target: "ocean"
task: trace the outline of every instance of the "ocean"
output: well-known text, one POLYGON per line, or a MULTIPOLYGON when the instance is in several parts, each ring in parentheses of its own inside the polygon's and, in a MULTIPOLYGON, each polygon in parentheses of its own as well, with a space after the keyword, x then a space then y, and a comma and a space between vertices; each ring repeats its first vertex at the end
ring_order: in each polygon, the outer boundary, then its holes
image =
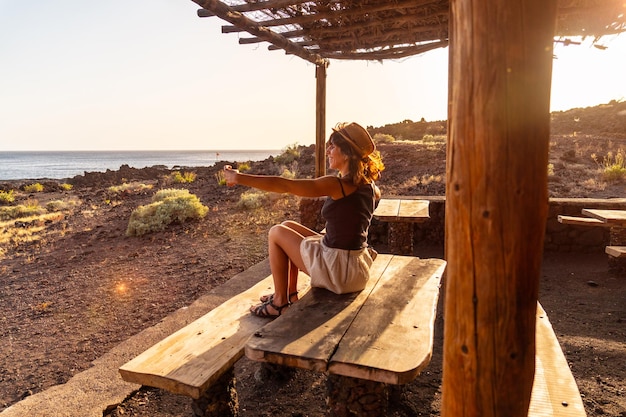
POLYGON ((218 161, 243 162, 264 160, 270 156, 280 155, 281 151, 277 150, 207 150, 205 151, 4 151, 0 152, 0 180, 41 179, 66 179, 89 172, 104 172, 108 169, 117 170, 124 164, 134 168, 140 168, 156 166, 165 166, 170 169, 186 167, 211 166, 218 161))

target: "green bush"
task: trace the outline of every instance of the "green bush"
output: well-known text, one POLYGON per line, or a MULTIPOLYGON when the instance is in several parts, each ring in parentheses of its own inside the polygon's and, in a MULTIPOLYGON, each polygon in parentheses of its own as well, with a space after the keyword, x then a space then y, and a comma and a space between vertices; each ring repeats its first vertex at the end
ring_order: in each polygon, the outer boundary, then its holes
POLYGON ((79 205, 80 201, 76 199, 72 199, 70 200, 54 200, 47 202, 45 207, 48 212, 55 212, 66 211, 71 209, 79 205))
POLYGON ((227 185, 225 177, 224 172, 220 170, 215 175, 218 185, 223 186, 227 185))
POLYGON ((161 231, 165 230, 168 225, 175 222, 181 223, 190 219, 198 219, 204 217, 208 211, 208 207, 202 205, 197 196, 190 194, 188 190, 174 189, 165 189, 157 192, 154 196, 151 204, 139 207, 132 212, 126 232, 127 236, 141 236, 147 233, 161 231))
POLYGON ((172 179, 174 183, 191 183, 195 181, 198 175, 194 172, 185 172, 181 173, 180 171, 174 171, 171 175, 172 179))
POLYGON ((604 170, 603 174, 603 178, 608 182, 618 182, 623 181, 626 176, 626 167, 622 166, 615 165, 608 167, 604 170))
POLYGON ((238 163, 237 166, 237 170, 240 172, 246 172, 250 170, 251 168, 249 163, 245 162, 241 163, 238 163))
POLYGON ((15 198, 14 191, 12 190, 7 191, 0 191, 0 204, 10 204, 14 202, 15 198))
POLYGON ((623 148, 619 148, 616 153, 610 152, 600 161, 596 154, 592 154, 591 156, 598 166, 602 174, 603 179, 609 182, 618 182, 624 180, 626 177, 626 153, 623 148))
POLYGON ((107 189, 110 193, 117 194, 132 194, 141 192, 150 189, 154 186, 141 183, 134 182, 132 183, 126 183, 116 186, 112 186, 107 189))
POLYGON ((274 158, 274 161, 279 164, 285 165, 289 165, 300 157, 300 147, 296 144, 292 144, 283 149, 282 153, 274 158))
POLYGON ((445 135, 438 135, 426 134, 422 137, 422 141, 426 144, 445 144, 447 140, 447 136, 445 135))
POLYGON ((268 200, 268 196, 267 193, 259 191, 246 191, 241 194, 240 199, 237 204, 237 208, 248 210, 253 210, 261 207, 265 205, 268 200))
POLYGON ((41 192, 44 190, 44 186, 42 184, 38 183, 34 183, 34 184, 25 185, 24 187, 24 191, 27 193, 34 193, 41 192))
POLYGON ((392 143, 396 140, 395 139, 391 134, 376 133, 373 137, 374 142, 377 143, 392 143))
POLYGON ((284 178, 291 179, 295 179, 297 176, 297 164, 295 164, 296 166, 291 170, 286 167, 284 167, 282 172, 280 176, 284 178))

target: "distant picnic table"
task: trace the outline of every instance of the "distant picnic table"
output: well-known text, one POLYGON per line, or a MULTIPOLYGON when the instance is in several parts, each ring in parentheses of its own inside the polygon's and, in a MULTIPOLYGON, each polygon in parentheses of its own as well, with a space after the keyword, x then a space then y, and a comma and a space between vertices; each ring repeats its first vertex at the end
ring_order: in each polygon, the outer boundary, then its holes
POLYGON ((388 223, 388 243, 391 253, 402 255, 412 255, 413 251, 413 227, 415 223, 421 223, 426 221, 430 218, 429 211, 429 200, 419 200, 395 198, 383 198, 379 202, 374 212, 374 218, 382 222, 388 223))

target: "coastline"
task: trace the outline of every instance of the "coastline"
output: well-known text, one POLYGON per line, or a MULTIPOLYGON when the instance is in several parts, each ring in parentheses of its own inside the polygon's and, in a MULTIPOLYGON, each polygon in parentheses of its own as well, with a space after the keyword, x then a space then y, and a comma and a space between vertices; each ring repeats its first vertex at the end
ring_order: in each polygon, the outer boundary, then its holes
POLYGON ((191 150, 168 151, 164 150, 149 151, 104 151, 12 151, 0 153, 0 182, 16 180, 32 181, 43 180, 66 180, 88 172, 99 172, 116 171, 125 167, 130 167, 136 169, 150 168, 177 169, 194 169, 198 167, 210 167, 223 160, 244 161, 261 161, 273 156, 280 154, 280 150, 207 150, 203 151, 191 150))

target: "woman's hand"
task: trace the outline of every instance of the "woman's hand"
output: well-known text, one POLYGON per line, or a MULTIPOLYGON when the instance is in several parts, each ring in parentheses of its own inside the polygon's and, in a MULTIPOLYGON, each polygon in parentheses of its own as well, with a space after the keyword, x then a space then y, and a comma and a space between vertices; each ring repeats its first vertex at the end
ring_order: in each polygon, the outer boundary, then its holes
POLYGON ((224 168, 224 177, 226 181, 227 186, 233 186, 238 183, 237 182, 237 175, 239 172, 238 170, 234 169, 229 165, 225 165, 224 168))

